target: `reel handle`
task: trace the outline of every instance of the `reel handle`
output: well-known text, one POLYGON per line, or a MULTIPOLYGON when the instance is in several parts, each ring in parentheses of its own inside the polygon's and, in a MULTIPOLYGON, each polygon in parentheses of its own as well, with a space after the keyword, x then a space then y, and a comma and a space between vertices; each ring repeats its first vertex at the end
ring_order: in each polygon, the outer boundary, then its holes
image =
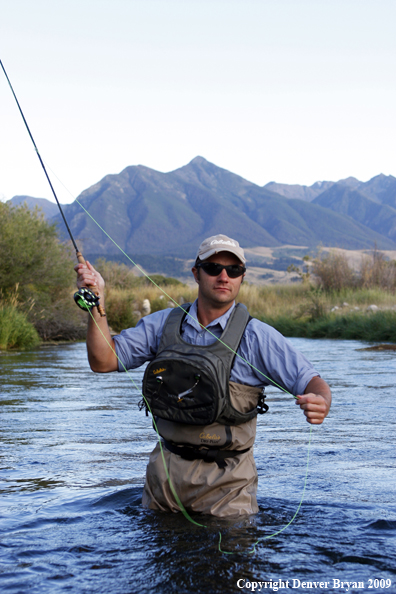
MULTIPOLYGON (((77 251, 76 254, 78 262, 82 264, 86 265, 86 262, 81 252, 77 251)), ((97 306, 98 311, 101 317, 106 317, 105 309, 103 307, 100 303, 97 306)), ((99 295, 97 288, 95 285, 91 285, 87 287, 91 290, 91 291, 97 295, 99 295)))

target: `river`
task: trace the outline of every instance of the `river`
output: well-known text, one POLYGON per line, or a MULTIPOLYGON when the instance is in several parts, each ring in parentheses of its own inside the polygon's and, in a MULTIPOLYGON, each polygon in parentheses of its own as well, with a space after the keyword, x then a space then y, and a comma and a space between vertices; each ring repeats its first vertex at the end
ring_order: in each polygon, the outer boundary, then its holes
MULTIPOLYGON (((0 520, 0 591, 6 593, 104 593, 109 594, 150 593, 191 593, 226 594, 240 592, 396 592, 395 352, 360 350, 368 345, 354 341, 290 339, 311 360, 333 389, 333 407, 323 426, 313 428, 306 490, 303 503, 295 520, 286 530, 270 539, 263 539, 285 526, 295 514, 303 492, 310 427, 291 397, 269 388, 268 392, 269 412, 260 418, 255 453, 259 476, 259 514, 244 521, 203 518, 206 529, 191 524, 181 514, 167 515, 141 509, 141 495, 148 455, 157 440, 149 419, 137 407, 141 395, 126 374, 94 375, 89 369, 84 345, 48 346, 25 352, 8 352, 0 354, 1 467, 0 520), (222 535, 221 549, 233 553, 229 555, 218 551, 219 531, 222 535), (262 538, 252 554, 252 545, 262 538)), ((139 385, 143 370, 133 371, 133 378, 139 385)))

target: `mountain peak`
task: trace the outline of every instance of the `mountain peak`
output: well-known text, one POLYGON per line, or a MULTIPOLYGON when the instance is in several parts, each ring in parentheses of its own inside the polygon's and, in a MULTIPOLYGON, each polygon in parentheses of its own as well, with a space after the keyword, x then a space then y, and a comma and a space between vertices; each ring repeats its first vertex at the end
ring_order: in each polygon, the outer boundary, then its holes
POLYGON ((342 179, 340 179, 337 183, 353 188, 358 188, 363 184, 358 179, 352 176, 349 176, 349 177, 342 179))
POLYGON ((201 156, 197 156, 191 160, 188 164, 189 165, 205 165, 210 163, 206 160, 206 159, 201 156))

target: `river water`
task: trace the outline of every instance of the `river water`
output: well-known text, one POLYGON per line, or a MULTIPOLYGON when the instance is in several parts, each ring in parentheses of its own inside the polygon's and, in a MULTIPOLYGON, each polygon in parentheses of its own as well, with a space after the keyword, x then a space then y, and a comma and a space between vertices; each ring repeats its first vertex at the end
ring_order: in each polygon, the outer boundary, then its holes
MULTIPOLYGON (((141 495, 148 455, 157 440, 149 419, 136 407, 141 395, 126 374, 95 375, 89 370, 84 344, 40 348, 30 352, 9 352, 0 354, 1 467, 0 520, 0 591, 10 593, 180 593, 283 592, 396 592, 395 353, 359 350, 368 345, 353 341, 291 339, 333 387, 333 407, 323 426, 313 428, 305 498, 296 518, 286 530, 270 539, 264 538, 281 529, 293 518, 302 496, 306 469, 309 426, 292 398, 274 389, 268 389, 270 412, 260 418, 255 453, 259 476, 259 514, 241 522, 196 517, 206 528, 192 525, 181 514, 169 515, 142 510, 141 495), (222 534, 221 549, 234 554, 218 552, 219 530, 222 534), (261 539, 252 554, 252 546, 261 539)), ((140 384, 142 369, 132 372, 133 379, 140 384)))

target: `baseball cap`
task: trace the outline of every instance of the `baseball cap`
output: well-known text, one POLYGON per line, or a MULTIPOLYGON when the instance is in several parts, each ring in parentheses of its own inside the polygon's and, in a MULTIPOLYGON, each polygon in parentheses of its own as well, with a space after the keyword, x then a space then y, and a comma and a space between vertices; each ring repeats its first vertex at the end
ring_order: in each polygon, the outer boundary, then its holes
POLYGON ((233 254, 244 264, 246 263, 246 259, 244 255, 244 251, 236 240, 230 238, 219 233, 218 235, 212 236, 204 240, 198 248, 197 259, 204 260, 215 254, 225 251, 233 254))

